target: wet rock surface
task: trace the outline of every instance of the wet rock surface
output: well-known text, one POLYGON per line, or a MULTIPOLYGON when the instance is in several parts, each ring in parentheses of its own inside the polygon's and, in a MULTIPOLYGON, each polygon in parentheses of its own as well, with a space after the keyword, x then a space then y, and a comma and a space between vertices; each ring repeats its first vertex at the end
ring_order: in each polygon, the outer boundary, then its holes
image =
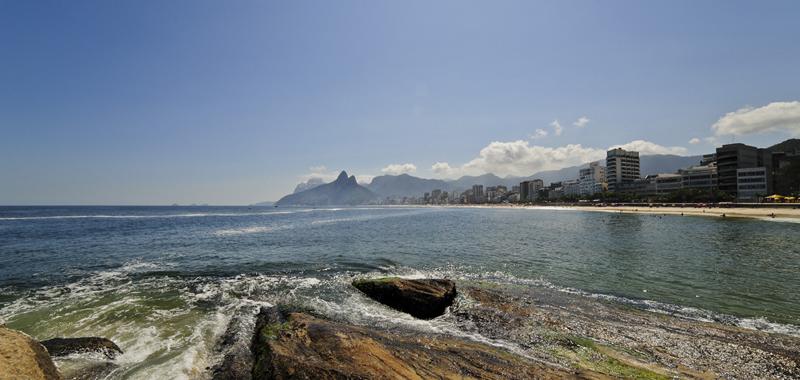
POLYGON ((0 325, 0 379, 29 379, 34 380, 38 379, 53 380, 62 378, 46 349, 39 343, 27 335, 18 331, 10 329, 0 325))
POLYGON ((459 283, 460 296, 444 319, 463 331, 478 333, 485 337, 515 344, 527 355, 543 361, 556 363, 562 366, 592 370, 615 377, 636 378, 747 378, 800 379, 800 338, 787 335, 766 333, 718 323, 697 321, 644 310, 631 306, 538 287, 495 286, 491 284, 459 283))
POLYGON ((46 347, 51 356, 56 357, 61 356, 65 356, 77 353, 93 353, 91 352, 101 353, 110 359, 115 358, 118 354, 122 354, 122 351, 115 343, 108 339, 100 337, 78 337, 76 338, 55 338, 42 341, 41 344, 46 347))
POLYGON ((405 312, 421 319, 431 319, 442 315, 447 307, 451 305, 456 295, 456 289, 454 281, 443 279, 405 279, 394 277, 372 279, 361 279, 353 281, 352 285, 371 298, 397 310, 405 312))
POLYGON ((254 362, 251 347, 253 336, 254 327, 252 323, 252 315, 255 311, 248 308, 243 308, 236 311, 227 328, 218 341, 214 349, 216 355, 222 357, 222 361, 211 368, 212 380, 250 380, 254 362))
POLYGON ((438 378, 527 379, 606 378, 601 374, 590 371, 544 364, 509 352, 504 349, 464 339, 406 331, 390 331, 351 325, 328 320, 308 313, 273 307, 262 309, 257 318, 253 349, 255 360, 252 377, 260 379, 381 379, 396 378, 415 379, 438 378))

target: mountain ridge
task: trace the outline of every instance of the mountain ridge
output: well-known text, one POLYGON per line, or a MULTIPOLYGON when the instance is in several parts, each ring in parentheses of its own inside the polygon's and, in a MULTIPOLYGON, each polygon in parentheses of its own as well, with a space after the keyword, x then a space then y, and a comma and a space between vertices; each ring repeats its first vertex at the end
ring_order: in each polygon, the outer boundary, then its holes
POLYGON ((283 197, 274 204, 277 206, 323 206, 346 205, 353 205, 366 204, 377 200, 377 196, 373 192, 357 183, 355 176, 348 176, 346 171, 342 171, 335 181, 316 186, 312 188, 287 195, 283 197))

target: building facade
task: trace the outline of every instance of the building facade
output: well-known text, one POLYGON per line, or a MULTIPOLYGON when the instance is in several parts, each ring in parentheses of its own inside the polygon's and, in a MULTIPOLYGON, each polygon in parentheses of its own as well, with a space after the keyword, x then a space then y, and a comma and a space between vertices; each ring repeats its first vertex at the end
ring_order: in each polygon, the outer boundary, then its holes
POLYGON ((758 148, 740 143, 734 144, 727 144, 716 149, 716 157, 718 176, 718 189, 731 195, 738 198, 738 185, 737 174, 740 169, 754 168, 763 166, 762 154, 758 148))
POLYGON ((584 196, 587 195, 591 195, 602 192, 607 188, 606 181, 606 167, 600 166, 597 162, 593 162, 586 168, 580 169, 578 181, 579 183, 579 194, 584 196))
POLYGON ((769 195, 768 192, 768 183, 767 168, 763 167, 756 167, 752 168, 737 169, 737 200, 744 201, 758 201, 765 196, 769 195))
POLYGON ((533 180, 521 182, 519 186, 519 197, 520 201, 534 201, 538 199, 538 194, 540 190, 544 187, 543 180, 539 179, 533 179, 533 180))
POLYGON ((627 151, 621 148, 617 148, 608 151, 606 161, 606 177, 608 184, 609 191, 615 192, 622 188, 625 184, 631 183, 640 178, 640 164, 639 153, 634 151, 627 151))

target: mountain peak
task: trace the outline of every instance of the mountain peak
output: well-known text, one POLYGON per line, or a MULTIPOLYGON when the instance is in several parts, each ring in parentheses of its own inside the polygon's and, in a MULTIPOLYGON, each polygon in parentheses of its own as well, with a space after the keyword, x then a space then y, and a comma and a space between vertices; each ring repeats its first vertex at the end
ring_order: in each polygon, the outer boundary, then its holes
POLYGON ((348 176, 347 172, 343 170, 339 175, 336 180, 336 182, 340 182, 347 181, 348 177, 348 176))

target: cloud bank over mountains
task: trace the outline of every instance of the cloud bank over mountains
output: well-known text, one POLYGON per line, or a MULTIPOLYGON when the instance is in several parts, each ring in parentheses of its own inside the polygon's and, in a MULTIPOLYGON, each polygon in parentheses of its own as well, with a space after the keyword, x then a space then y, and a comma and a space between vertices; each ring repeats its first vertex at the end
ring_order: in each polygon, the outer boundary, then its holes
POLYGON ((417 168, 414 164, 408 163, 402 164, 391 164, 381 169, 381 173, 391 175, 410 174, 416 172, 417 168))
MULTIPOLYGON (((452 179, 467 175, 475 176, 490 173, 500 176, 524 176, 541 171, 558 169, 604 159, 608 149, 616 148, 637 151, 642 155, 688 155, 690 150, 681 146, 666 146, 645 140, 636 140, 606 148, 588 147, 581 144, 570 144, 553 147, 535 145, 534 141, 538 141, 551 136, 561 136, 565 129, 557 119, 550 122, 549 129, 537 129, 529 136, 529 140, 493 141, 479 151, 476 157, 462 164, 452 164, 446 161, 435 162, 430 168, 433 178, 452 179)), ((688 140, 688 144, 693 145, 704 143, 717 146, 720 136, 737 136, 766 133, 784 133, 794 137, 800 136, 800 100, 788 102, 773 102, 761 107, 745 107, 726 114, 717 120, 710 128, 712 136, 702 137, 694 137, 688 140)), ((409 163, 387 165, 379 171, 387 175, 411 174, 417 172, 417 165, 409 163)), ((325 166, 309 168, 312 172, 301 177, 301 181, 308 181, 313 178, 321 178, 327 182, 336 178, 337 171, 328 171, 325 166)), ((570 124, 577 128, 584 128, 592 121, 586 116, 582 116, 570 124)), ((372 175, 359 175, 357 180, 363 184, 372 180, 372 175)))
POLYGON ((688 154, 688 149, 679 146, 669 147, 643 140, 637 140, 624 144, 612 146, 605 149, 599 148, 585 147, 580 144, 570 144, 558 147, 548 147, 533 145, 523 139, 509 142, 502 142, 496 141, 481 149, 477 157, 462 165, 454 166, 446 162, 437 162, 430 168, 437 178, 457 178, 464 175, 480 175, 486 173, 493 173, 500 176, 525 176, 538 171, 559 169, 564 167, 578 165, 588 162, 604 159, 608 149, 619 147, 628 150, 637 150, 643 155, 663 154, 682 155, 688 154))

